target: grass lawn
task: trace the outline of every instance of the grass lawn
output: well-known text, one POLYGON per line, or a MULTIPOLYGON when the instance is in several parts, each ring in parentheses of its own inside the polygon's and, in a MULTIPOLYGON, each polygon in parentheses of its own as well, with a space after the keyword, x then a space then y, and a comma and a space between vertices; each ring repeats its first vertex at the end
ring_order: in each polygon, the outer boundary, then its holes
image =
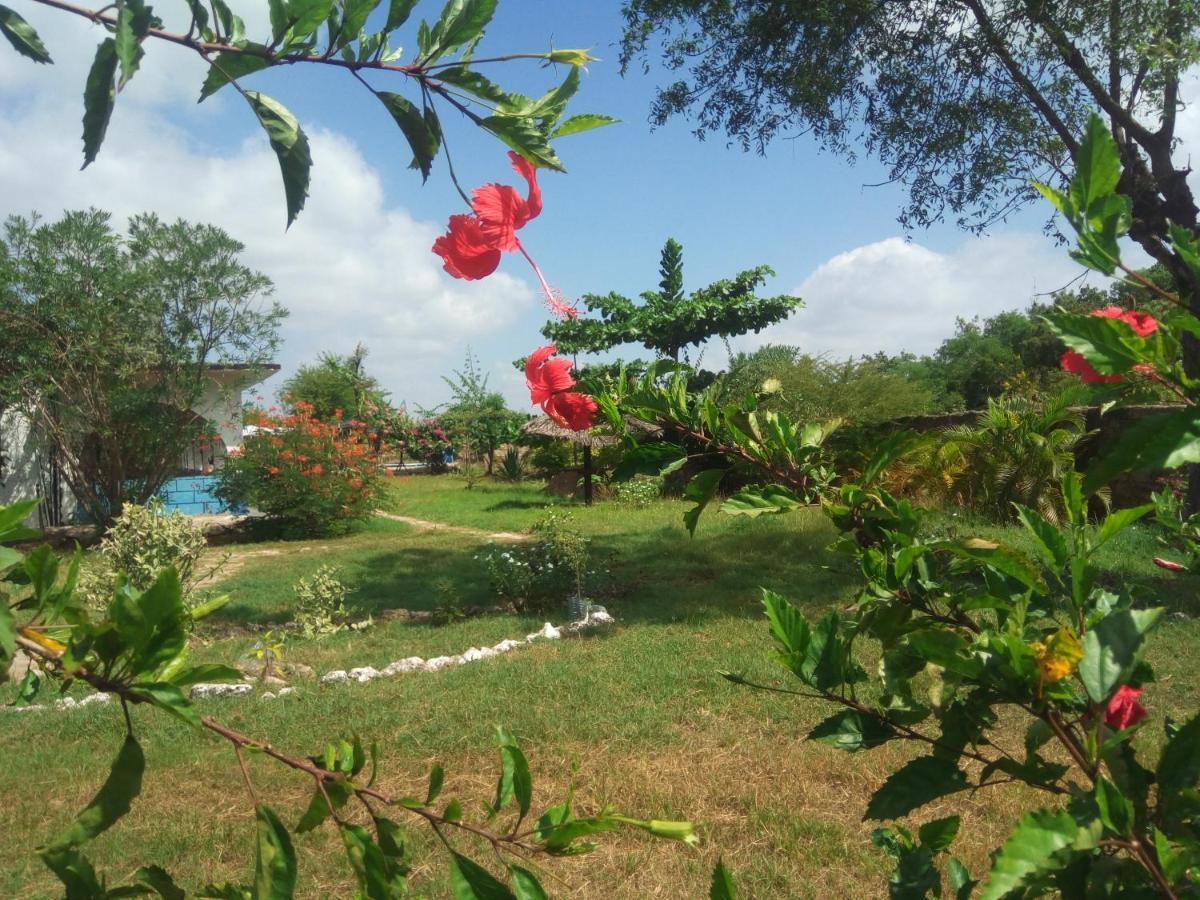
MULTIPOLYGON (((809 701, 736 689, 717 674, 725 669, 774 680, 757 588, 772 587, 814 612, 852 600, 857 582, 825 548, 834 533, 818 510, 753 521, 706 514, 693 540, 681 526, 682 503, 666 500, 641 510, 609 503, 588 508, 546 497, 536 485, 465 484, 450 476, 400 478, 391 483, 388 512, 488 532, 526 530, 550 504, 571 507, 604 571, 591 592, 620 622, 609 635, 539 644, 461 668, 352 685, 303 686, 298 694, 268 704, 252 699, 201 702, 201 712, 301 755, 352 729, 379 742, 383 757, 381 788, 396 795, 418 793, 432 762, 447 767, 445 797, 460 796, 470 816, 494 789, 493 725, 503 723, 519 735, 534 769, 535 805, 558 802, 574 776, 581 809, 609 802, 636 816, 695 820, 704 842, 699 850, 622 834, 608 838, 594 855, 549 863, 546 884, 555 895, 586 898, 701 897, 717 855, 733 868, 744 897, 883 896, 888 865, 868 840, 874 824, 861 821, 867 798, 907 749, 890 746, 852 757, 802 738, 829 711, 809 701)), ((389 608, 431 609, 450 591, 471 605, 491 603, 479 553, 489 546, 487 534, 428 530, 377 518, 347 537, 323 541, 265 543, 232 547, 237 567, 222 585, 234 601, 198 632, 197 660, 233 660, 254 641, 253 628, 287 620, 292 582, 327 562, 340 566, 354 612, 381 617, 389 608)), ((253 813, 229 748, 151 711, 134 710, 149 765, 142 795, 128 818, 89 847, 89 857, 116 882, 147 862, 163 865, 193 889, 210 880, 248 879, 253 866, 253 813)), ((94 707, 66 713, 5 714, 0 719, 0 754, 24 764, 0 768, 0 897, 56 897, 55 883, 32 851, 66 824, 102 782, 123 730, 119 709, 94 707)), ((287 658, 324 670, 457 652, 535 630, 541 618, 489 615, 439 626, 381 619, 373 629, 287 646, 287 658)), ((1200 704, 1193 660, 1200 629, 1191 617, 1171 617, 1155 636, 1150 657, 1161 677, 1143 699, 1153 715, 1186 716, 1200 704)), ((956 849, 978 876, 1027 797, 980 791, 921 811, 922 820, 957 811, 966 820, 956 849)), ((1168 577, 1148 563, 1155 545, 1146 530, 1135 530, 1106 549, 1107 576, 1188 613, 1193 584, 1168 577)), ((304 898, 350 896, 338 835, 325 828, 296 838, 304 898)), ((249 760, 257 790, 289 822, 299 817, 311 786, 275 766, 249 760)), ((410 829, 418 861, 411 883, 419 896, 449 897, 444 861, 426 830, 410 829)), ((944 529, 984 530, 948 516, 944 529)), ((1013 540, 1012 529, 988 529, 1013 540)))

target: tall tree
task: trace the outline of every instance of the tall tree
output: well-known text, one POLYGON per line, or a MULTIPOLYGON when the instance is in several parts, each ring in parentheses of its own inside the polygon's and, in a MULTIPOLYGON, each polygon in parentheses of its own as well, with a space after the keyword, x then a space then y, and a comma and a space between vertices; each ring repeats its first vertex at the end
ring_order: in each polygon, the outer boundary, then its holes
POLYGON ((601 352, 623 344, 638 343, 661 356, 677 360, 686 347, 702 344, 714 335, 727 338, 759 330, 786 317, 803 303, 800 298, 788 295, 760 298, 754 292, 774 273, 767 265, 739 273, 731 279, 716 282, 689 295, 683 293, 682 246, 672 238, 668 238, 661 253, 659 290, 642 292, 640 305, 620 294, 586 295, 582 298, 588 310, 599 314, 599 318, 570 318, 547 322, 541 333, 566 353, 601 352))
MULTIPOLYGON (((829 150, 853 157, 862 144, 889 167, 891 180, 905 184, 910 195, 900 217, 905 225, 922 226, 951 217, 962 227, 981 231, 1037 196, 1030 182, 1064 183, 1089 111, 1097 107, 1107 118, 1121 153, 1120 191, 1132 199, 1131 237, 1167 269, 1200 314, 1200 286, 1167 241, 1168 219, 1199 235, 1197 203, 1187 182, 1188 158, 1178 150, 1177 113, 1182 108, 1181 75, 1200 58, 1200 5, 1186 0, 876 0, 625 0, 626 29, 621 60, 626 67, 660 46, 665 65, 682 76, 659 91, 650 118, 659 124, 678 114, 694 114, 699 134, 721 129, 745 147, 761 150, 779 133, 807 132, 829 150)), ((1194 343, 1189 355, 1193 375, 1200 374, 1200 356, 1194 343)))
POLYGON ((345 418, 353 418, 363 421, 374 421, 380 413, 389 409, 388 392, 382 389, 377 380, 365 372, 365 359, 369 351, 361 341, 350 354, 344 356, 330 352, 323 352, 316 363, 302 365, 280 386, 279 397, 285 406, 293 410, 298 402, 312 406, 312 414, 323 422, 345 418))
POLYGON ((489 376, 481 370, 478 360, 468 347, 463 368, 454 371, 452 377, 442 377, 452 393, 452 401, 437 411, 443 425, 460 445, 465 444, 486 458, 486 474, 492 475, 496 452, 503 445, 516 440, 520 433, 520 426, 529 417, 509 409, 500 393, 488 389, 489 376))
POLYGON ((278 325, 287 312, 270 298, 271 280, 238 262, 243 246, 219 228, 180 221, 168 225, 151 214, 132 217, 125 237, 113 229, 109 214, 94 210, 67 212, 60 221, 42 225, 37 217, 8 219, 0 247, 0 400, 22 410, 58 456, 72 491, 96 522, 108 522, 128 501, 144 503, 175 470, 185 449, 211 425, 190 412, 209 386, 209 366, 216 364, 252 367, 269 361, 278 344, 278 325))

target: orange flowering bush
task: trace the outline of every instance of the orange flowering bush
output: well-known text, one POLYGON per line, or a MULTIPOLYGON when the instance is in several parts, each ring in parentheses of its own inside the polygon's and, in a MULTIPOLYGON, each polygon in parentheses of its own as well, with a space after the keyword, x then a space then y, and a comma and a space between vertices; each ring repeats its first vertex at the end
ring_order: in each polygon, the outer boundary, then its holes
POLYGON ((218 474, 217 495, 227 503, 249 506, 280 522, 286 535, 296 536, 323 535, 344 532, 352 521, 370 515, 381 481, 375 454, 367 435, 360 429, 346 429, 342 423, 322 422, 314 417, 312 405, 299 403, 292 414, 269 418, 263 430, 246 438, 242 454, 229 458, 218 474))

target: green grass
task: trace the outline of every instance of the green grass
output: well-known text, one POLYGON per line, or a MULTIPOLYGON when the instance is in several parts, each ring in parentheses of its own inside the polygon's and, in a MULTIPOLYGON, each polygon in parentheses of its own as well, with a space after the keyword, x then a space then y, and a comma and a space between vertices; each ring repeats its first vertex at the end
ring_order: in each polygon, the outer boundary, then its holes
MULTIPOLYGON (((871 824, 860 821, 866 799, 908 749, 894 746, 850 757, 802 739, 827 711, 813 702, 735 688, 718 675, 723 669, 774 679, 758 597, 760 585, 780 591, 814 613, 852 601, 857 582, 825 549, 834 532, 817 510, 752 520, 706 514, 694 540, 681 528, 682 503, 668 500, 640 510, 609 503, 589 507, 548 500, 537 485, 484 484, 467 491, 458 478, 398 478, 386 506, 395 513, 493 532, 527 529, 551 503, 569 507, 606 573, 590 587, 621 623, 609 634, 538 645, 468 666, 357 685, 305 686, 300 694, 268 704, 254 699, 202 702, 201 711, 300 755, 351 729, 378 742, 383 752, 382 789, 395 794, 415 794, 434 761, 447 767, 446 796, 460 796, 471 813, 494 786, 492 727, 501 722, 519 734, 532 762, 538 804, 557 802, 578 770, 576 795, 584 810, 607 801, 634 815, 696 820, 705 844, 699 852, 624 835, 608 839, 594 856, 549 865, 566 882, 553 893, 582 897, 701 897, 718 854, 732 866, 747 897, 879 896, 887 863, 869 844, 871 824)), ((473 604, 490 602, 479 554, 489 542, 478 534, 427 531, 376 519, 347 537, 325 541, 261 543, 230 548, 250 556, 222 586, 234 601, 198 633, 197 660, 231 660, 247 650, 262 623, 286 621, 293 581, 327 562, 341 567, 355 612, 380 616, 392 608, 429 609, 446 588, 473 604)), ((193 888, 209 880, 246 879, 253 866, 252 811, 228 746, 145 710, 133 711, 150 762, 144 792, 127 821, 97 840, 88 854, 117 880, 145 862, 161 863, 193 888)), ((7 714, 0 718, 0 755, 20 762, 0 769, 0 896, 54 897, 53 883, 32 851, 65 825, 101 783, 124 727, 117 708, 95 708, 64 714, 7 714)), ((288 645, 288 657, 323 670, 460 651, 532 631, 541 618, 487 615, 440 626, 383 620, 370 630, 288 645)), ((1161 678, 1143 698, 1155 715, 1189 716, 1200 703, 1191 660, 1200 630, 1193 619, 1171 618, 1155 635, 1150 656, 1161 678)), ((1135 530, 1105 550, 1106 577, 1185 610, 1195 583, 1168 578, 1148 562, 1158 552, 1148 530, 1135 530)), ((966 805, 961 853, 978 872, 1027 797, 982 791, 966 805)), ((348 896, 337 835, 324 829, 297 839, 303 897, 348 896)), ((293 823, 312 788, 279 767, 251 758, 256 789, 293 823)), ((419 894, 449 897, 442 861, 426 832, 414 826, 411 839, 421 862, 412 879, 419 894)), ((1014 528, 988 528, 949 517, 937 526, 1021 540, 1014 528)))

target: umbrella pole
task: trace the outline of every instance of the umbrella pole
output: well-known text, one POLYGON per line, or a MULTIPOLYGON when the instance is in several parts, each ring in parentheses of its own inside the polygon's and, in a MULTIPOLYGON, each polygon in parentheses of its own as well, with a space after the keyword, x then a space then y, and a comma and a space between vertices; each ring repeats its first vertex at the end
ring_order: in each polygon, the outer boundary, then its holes
POLYGON ((591 506, 593 497, 592 482, 592 449, 590 445, 584 445, 583 450, 584 480, 584 498, 585 504, 591 506))

